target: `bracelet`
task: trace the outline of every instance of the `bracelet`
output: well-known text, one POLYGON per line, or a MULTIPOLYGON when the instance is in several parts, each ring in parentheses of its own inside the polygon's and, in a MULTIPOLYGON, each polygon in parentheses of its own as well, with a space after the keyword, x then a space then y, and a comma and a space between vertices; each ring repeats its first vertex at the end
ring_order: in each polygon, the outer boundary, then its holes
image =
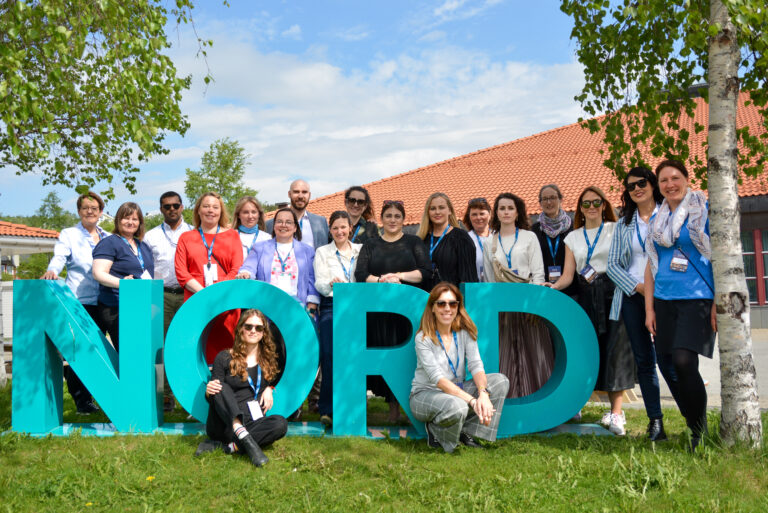
POLYGON ((478 398, 480 393, 485 393, 489 395, 489 391, 488 393, 487 388, 483 388, 478 391, 478 398))
POLYGON ((377 279, 377 283, 380 283, 381 281, 381 277, 380 275, 377 279))

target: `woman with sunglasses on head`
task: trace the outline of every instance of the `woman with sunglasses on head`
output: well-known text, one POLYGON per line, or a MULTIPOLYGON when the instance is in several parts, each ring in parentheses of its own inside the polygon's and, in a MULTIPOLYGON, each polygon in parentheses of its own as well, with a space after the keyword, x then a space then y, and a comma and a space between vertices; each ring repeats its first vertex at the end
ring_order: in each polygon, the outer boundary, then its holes
POLYGON ((256 198, 252 196, 244 196, 237 201, 234 211, 231 228, 237 230, 241 241, 243 256, 244 261, 255 243, 271 239, 270 234, 265 231, 264 211, 256 198))
MULTIPOLYGON (((402 231, 406 213, 402 201, 385 201, 382 208, 381 215, 383 230, 381 237, 368 239, 361 248, 354 275, 357 282, 380 283, 400 283, 415 286, 419 286, 431 277, 431 268, 428 253, 421 239, 414 235, 406 234, 402 231)), ((411 336, 411 323, 401 315, 386 313, 368 314, 367 335, 368 347, 390 347, 402 344, 411 336)), ((383 379, 378 376, 368 377, 368 388, 377 395, 385 397, 390 407, 389 418, 390 422, 397 422, 399 418, 399 405, 383 379)))
POLYGON ((435 448, 442 447, 445 452, 451 453, 460 444, 470 447, 482 447, 473 437, 494 441, 509 382, 503 374, 495 373, 486 375, 477 346, 477 328, 464 308, 462 295, 457 286, 443 281, 432 289, 421 319, 420 329, 415 338, 417 364, 409 403, 414 416, 425 423, 428 446, 435 448), (466 379, 466 369, 472 376, 471 380, 466 379))
MULTIPOLYGON (((542 211, 537 220, 531 228, 538 238, 543 258, 545 275, 545 281, 551 283, 556 282, 562 274, 565 260, 565 245, 562 240, 572 231, 572 221, 570 216, 562 209, 561 204, 563 196, 557 184, 549 184, 542 187, 539 192, 539 200, 542 211)), ((578 293, 578 282, 574 281, 563 292, 575 299, 578 293)))
POLYGON ((430 280, 424 284, 425 290, 429 290, 439 282, 446 281, 457 285, 463 282, 478 282, 475 258, 475 247, 473 241, 465 231, 459 228, 459 224, 451 201, 445 193, 436 192, 429 196, 425 204, 423 215, 417 236, 423 240, 432 262, 432 275, 430 280))
POLYGON ((321 296, 318 328, 320 343, 320 364, 322 377, 318 404, 321 422, 328 426, 332 424, 332 399, 333 329, 333 287, 335 283, 349 283, 354 281, 355 265, 362 245, 350 242, 351 228, 352 224, 349 214, 344 210, 332 212, 329 222, 329 227, 333 242, 316 250, 314 263, 315 275, 315 287, 321 296))
MULTIPOLYGON (((512 193, 502 193, 495 200, 491 220, 491 235, 484 245, 484 282, 511 282, 541 284, 545 283, 542 257, 538 239, 528 228, 528 220, 524 201, 512 193)), ((499 370, 509 378, 508 397, 516 398, 530 395, 542 387, 551 375, 554 362, 554 352, 548 328, 538 317, 520 313, 506 312, 499 315, 499 370)))
POLYGON ((285 436, 287 429, 287 419, 278 415, 267 415, 273 404, 273 392, 278 376, 278 369, 276 349, 266 317, 258 310, 249 309, 242 312, 236 326, 233 347, 219 352, 214 361, 211 378, 206 387, 205 395, 210 407, 205 429, 211 440, 200 444, 197 455, 221 446, 228 453, 243 453, 248 456, 252 464, 259 467, 267 463, 268 459, 261 449, 285 436))
MULTIPOLYGON (((379 233, 372 207, 371 198, 366 188, 359 186, 351 186, 344 192, 345 206, 346 210, 350 217, 351 223, 351 234, 349 238, 350 242, 358 244, 363 244, 367 239, 379 237, 379 233)), ((329 243, 333 237, 329 235, 329 243)))
POLYGON ((691 451, 701 444, 707 433, 706 405, 707 397, 704 383, 698 369, 698 355, 712 358, 717 327, 714 300, 714 281, 711 260, 711 249, 708 216, 708 205, 704 193, 690 189, 687 170, 683 163, 675 160, 665 160, 658 165, 655 170, 664 200, 650 224, 646 247, 648 254, 644 283, 645 293, 646 326, 654 338, 657 355, 665 355, 672 359, 677 379, 677 404, 691 431, 691 451))
MULTIPOLYGON (((221 196, 215 192, 208 192, 199 197, 193 209, 193 221, 194 229, 184 233, 179 237, 175 257, 175 267, 177 279, 184 292, 185 303, 194 294, 221 281, 233 279, 242 263, 243 255, 240 238, 237 232, 229 228, 230 224, 228 211, 221 196)), ((206 361, 211 364, 218 353, 231 345, 240 313, 239 308, 221 313, 210 323, 205 348, 206 361)))
POLYGON ((647 259, 646 244, 649 224, 657 212, 663 198, 659 190, 656 176, 646 167, 635 167, 630 170, 624 180, 625 189, 622 195, 622 219, 616 224, 607 261, 607 274, 616 286, 613 297, 609 319, 616 321, 621 317, 625 325, 637 367, 639 384, 649 421, 647 432, 651 441, 667 440, 663 425, 659 384, 656 368, 657 362, 673 396, 677 396, 677 379, 671 359, 666 353, 657 355, 649 332, 645 325, 645 293, 644 282, 647 259))
POLYGON ((491 208, 485 198, 476 198, 469 200, 463 220, 465 227, 469 228, 468 233, 475 246, 475 259, 478 281, 483 281, 483 244, 488 238, 490 234, 490 228, 491 208))
POLYGON ((595 390, 601 390, 608 393, 611 409, 604 414, 600 422, 616 435, 624 435, 626 422, 622 409, 623 391, 635 387, 635 368, 631 348, 622 322, 608 319, 615 286, 606 274, 608 257, 616 221, 614 210, 602 190, 594 186, 589 186, 583 190, 578 199, 578 209, 574 221, 574 230, 565 238, 566 254, 563 275, 553 284, 545 284, 557 290, 564 290, 570 285, 578 272, 579 290, 578 301, 591 320, 598 338, 600 361, 595 390))

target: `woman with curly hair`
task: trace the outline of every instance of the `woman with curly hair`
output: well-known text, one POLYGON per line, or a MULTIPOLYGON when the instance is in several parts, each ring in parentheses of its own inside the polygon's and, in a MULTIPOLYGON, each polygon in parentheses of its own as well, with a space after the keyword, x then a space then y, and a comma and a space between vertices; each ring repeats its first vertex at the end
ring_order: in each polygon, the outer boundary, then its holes
MULTIPOLYGON (((276 346, 266 318, 260 310, 249 309, 242 312, 236 327, 233 348, 219 352, 214 361, 211 379, 206 386, 206 398, 209 403, 209 412, 206 427, 207 434, 214 441, 209 443, 210 449, 220 445, 228 452, 235 453, 239 452, 247 454, 253 465, 260 467, 269 461, 260 448, 281 439, 287 433, 287 420, 279 415, 267 415, 273 404, 273 391, 278 375, 276 346)), ((198 449, 198 454, 206 449, 198 449)))

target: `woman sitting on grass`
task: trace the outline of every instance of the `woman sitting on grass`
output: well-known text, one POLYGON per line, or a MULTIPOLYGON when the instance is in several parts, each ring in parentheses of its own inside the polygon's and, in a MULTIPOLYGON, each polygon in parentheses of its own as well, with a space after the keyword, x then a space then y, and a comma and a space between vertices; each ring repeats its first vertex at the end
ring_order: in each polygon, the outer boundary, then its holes
POLYGON ((259 310, 249 309, 242 313, 236 327, 233 348, 219 352, 214 361, 212 376, 206 387, 206 399, 210 402, 206 430, 212 441, 203 442, 198 449, 198 454, 209 451, 218 446, 223 446, 225 451, 232 453, 239 452, 247 454, 253 465, 260 467, 269 461, 260 448, 281 439, 287 433, 287 420, 279 415, 265 416, 272 407, 274 383, 278 374, 276 349, 266 317, 259 310))
POLYGON ((447 282, 441 282, 432 289, 415 339, 417 364, 410 397, 410 406, 414 416, 425 423, 429 446, 435 448, 442 447, 445 452, 452 452, 459 443, 472 447, 482 447, 472 436, 495 442, 499 420, 509 385, 508 377, 498 373, 486 375, 478 350, 477 339, 477 329, 464 308, 462 294, 456 286, 447 282), (465 381, 467 366, 472 376, 472 381, 465 381))

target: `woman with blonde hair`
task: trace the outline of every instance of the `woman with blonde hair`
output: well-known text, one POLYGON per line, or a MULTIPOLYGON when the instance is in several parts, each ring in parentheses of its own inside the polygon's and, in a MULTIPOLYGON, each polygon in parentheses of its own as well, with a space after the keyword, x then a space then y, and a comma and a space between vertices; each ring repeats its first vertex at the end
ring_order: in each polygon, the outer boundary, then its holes
POLYGON ((432 277, 424 285, 425 290, 430 290, 437 283, 445 281, 458 285, 463 282, 478 282, 475 244, 467 233, 461 229, 452 204, 448 196, 440 191, 430 195, 426 201, 421 222, 417 236, 422 239, 429 253, 432 270, 432 277))
POLYGON ((410 407, 415 417, 425 423, 429 446, 435 448, 441 447, 450 454, 460 443, 469 447, 482 447, 473 437, 494 441, 509 382, 503 374, 495 373, 486 375, 477 345, 477 328, 465 310, 461 292, 454 284, 443 282, 435 286, 430 293, 415 340, 417 364, 410 397, 410 407), (467 368, 472 376, 471 380, 466 380, 467 368))
POLYGON ((287 419, 278 415, 267 415, 273 404, 273 391, 279 375, 276 350, 267 319, 260 310, 244 310, 237 323, 233 346, 218 353, 214 361, 211 378, 206 387, 206 398, 209 403, 209 411, 206 427, 207 434, 215 443, 201 444, 198 454, 219 446, 231 453, 246 453, 252 464, 260 467, 269 461, 261 449, 286 435, 287 429, 287 419))
POLYGON ((235 206, 231 228, 237 231, 241 240, 243 252, 243 259, 245 259, 255 243, 272 238, 265 230, 264 211, 256 198, 252 196, 244 196, 238 200, 235 206))

